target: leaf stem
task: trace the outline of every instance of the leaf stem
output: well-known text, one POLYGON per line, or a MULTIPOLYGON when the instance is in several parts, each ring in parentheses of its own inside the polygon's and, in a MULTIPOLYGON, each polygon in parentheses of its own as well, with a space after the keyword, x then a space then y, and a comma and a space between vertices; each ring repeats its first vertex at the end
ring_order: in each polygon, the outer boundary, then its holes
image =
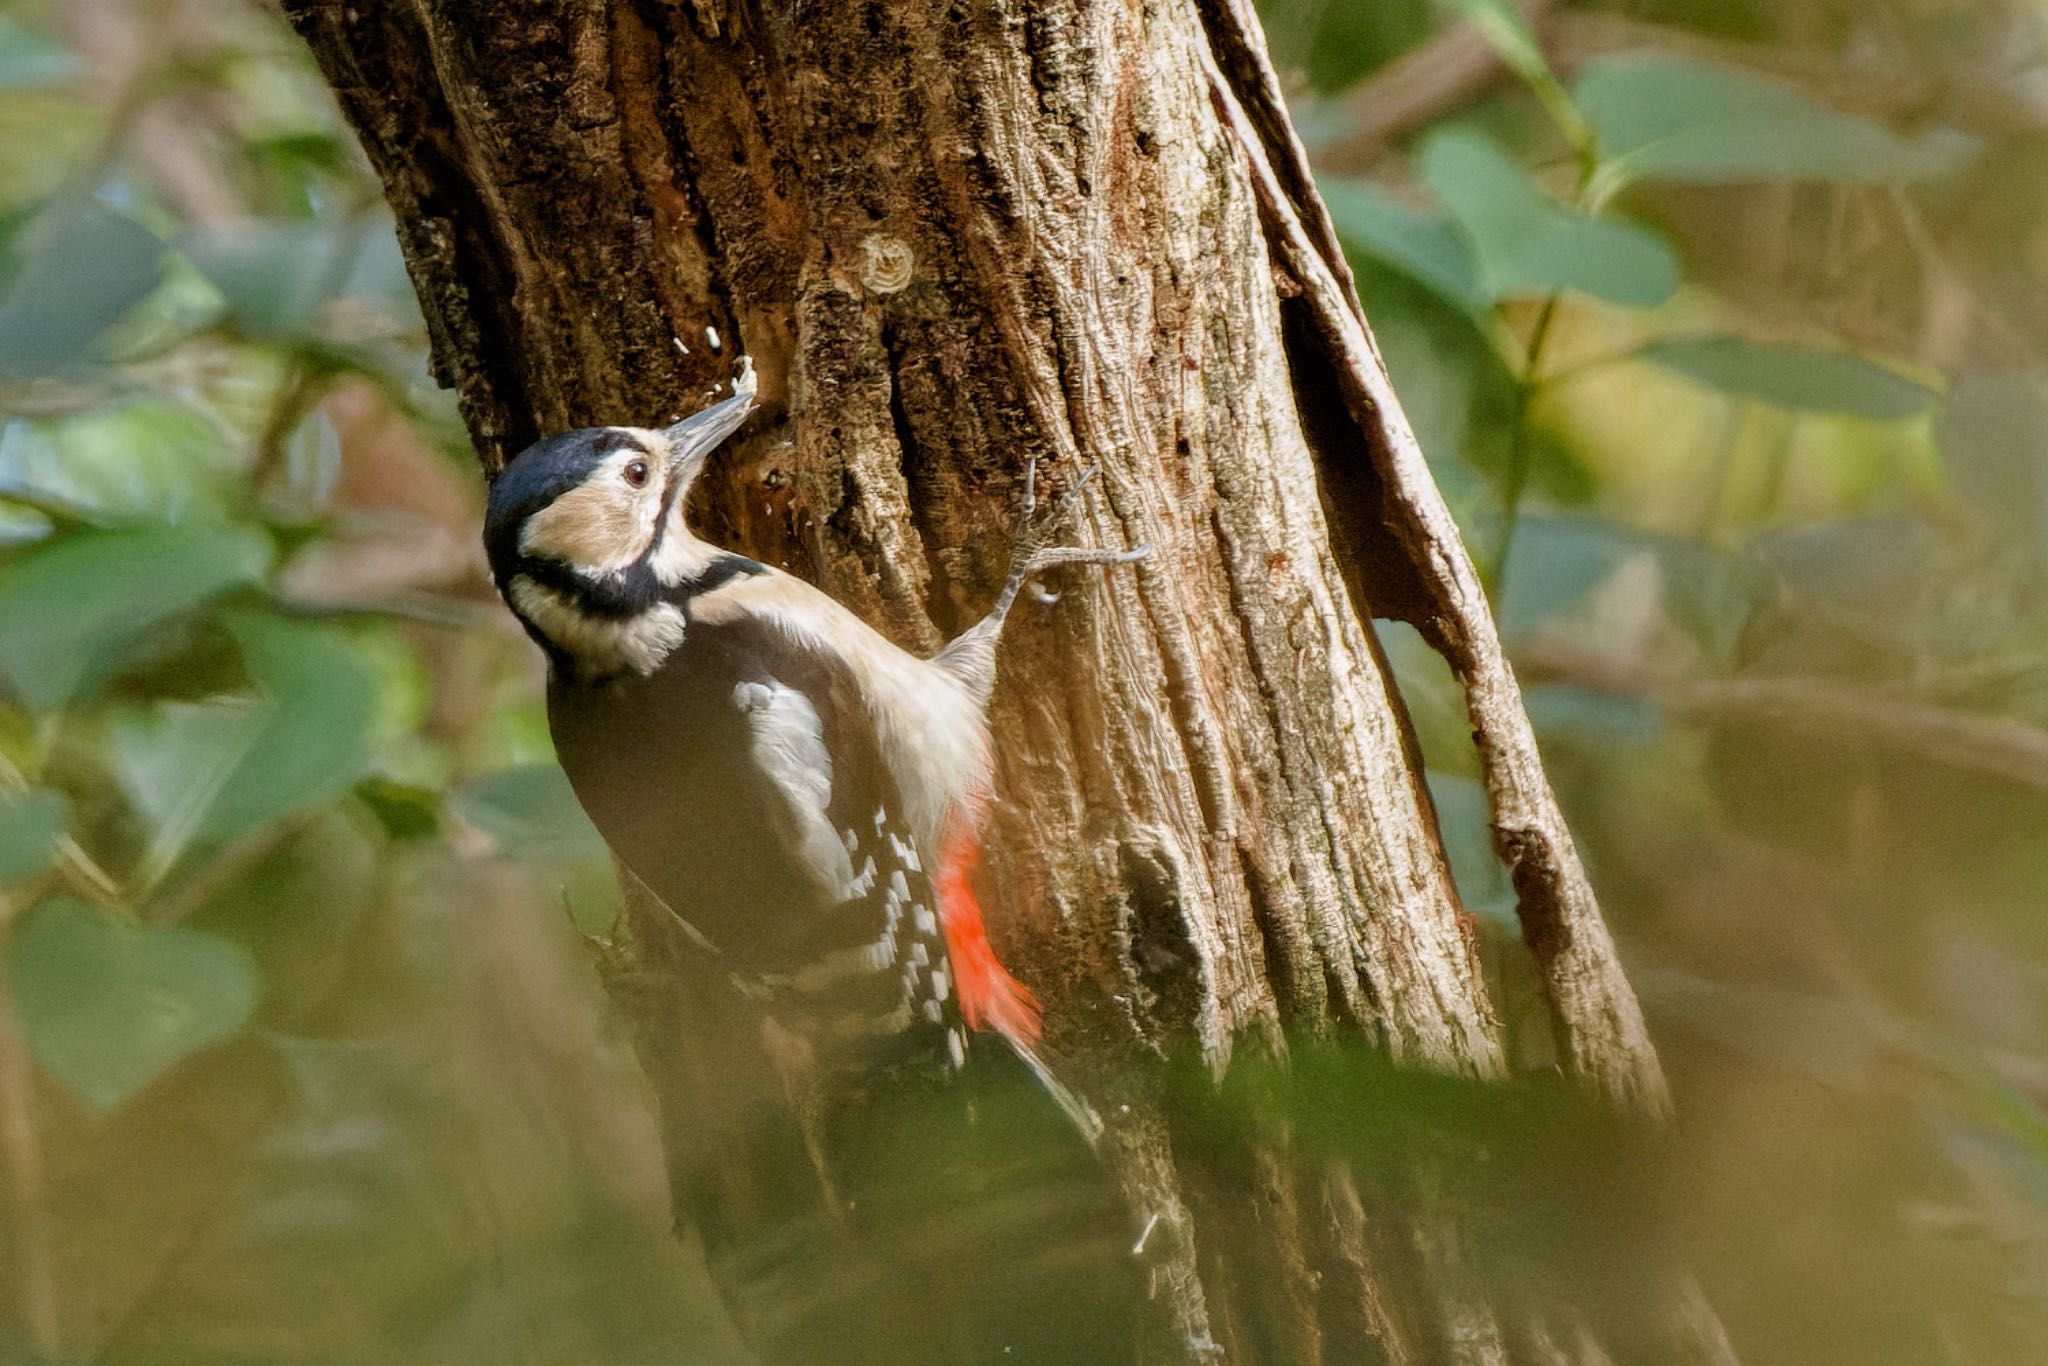
POLYGON ((1527 487, 1531 460, 1529 408, 1543 381, 1541 366, 1553 331, 1561 295, 1555 291, 1545 299, 1534 326, 1515 384, 1507 468, 1502 493, 1502 520, 1499 536, 1481 579, 1497 605, 1505 590, 1507 570, 1519 519, 1519 508, 1527 487))

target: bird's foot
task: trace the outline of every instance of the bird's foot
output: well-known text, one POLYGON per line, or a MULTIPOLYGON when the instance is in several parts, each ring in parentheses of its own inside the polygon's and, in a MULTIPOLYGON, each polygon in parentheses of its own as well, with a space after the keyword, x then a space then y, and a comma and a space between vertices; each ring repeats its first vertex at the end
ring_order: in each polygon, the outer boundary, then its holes
MULTIPOLYGON (((1055 544, 1056 535, 1082 491, 1100 468, 1091 463, 1041 516, 1037 494, 1035 457, 1027 465, 1009 576, 998 602, 1006 609, 1012 598, 1041 572, 1062 566, 1127 564, 1142 560, 1151 552, 1149 543, 1124 551, 1055 544)), ((1034 596, 1045 602, 1056 602, 1058 595, 1031 584, 1034 596)))

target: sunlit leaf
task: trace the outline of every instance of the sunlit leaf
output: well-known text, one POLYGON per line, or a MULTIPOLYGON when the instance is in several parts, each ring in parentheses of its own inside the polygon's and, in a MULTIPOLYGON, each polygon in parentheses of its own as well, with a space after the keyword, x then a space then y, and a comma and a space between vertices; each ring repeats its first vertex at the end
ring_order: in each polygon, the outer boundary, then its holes
POLYGON ((1340 236, 1354 250, 1364 251, 1396 268, 1469 313, 1483 313, 1495 300, 1483 289, 1472 250, 1442 214, 1410 206, 1367 179, 1329 176, 1318 185, 1340 236))
POLYGON ((1924 414, 1940 397, 1920 383, 1850 352, 1766 345, 1731 336, 1661 339, 1642 348, 1637 355, 1722 391, 1795 409, 1842 413, 1882 421, 1896 421, 1924 414))
POLYGON ((136 395, 94 404, 81 411, 40 420, 9 423, 0 435, 0 485, 75 505, 87 519, 129 524, 173 522, 194 519, 228 521, 240 498, 241 456, 217 414, 192 403, 156 396, 136 395))
POLYGON ((1431 136, 1421 152, 1420 173, 1475 250, 1485 291, 1495 298, 1572 290, 1624 305, 1651 306, 1670 298, 1680 281, 1677 258, 1662 237, 1646 227, 1612 218, 1581 214, 1549 198, 1492 140, 1470 129, 1453 129, 1431 136))
POLYGON ((89 199, 72 198, 49 212, 26 232, 15 277, 0 304, 0 377, 22 380, 67 372, 93 359, 94 344, 126 312, 154 289, 163 278, 164 245, 139 223, 89 199))
POLYGON ((8 966, 15 1007, 35 1058, 56 1078, 88 1104, 102 1110, 113 1110, 192 1053, 239 1032, 261 996, 254 960, 237 943, 190 928, 141 926, 60 898, 33 911, 11 937, 8 966))
POLYGON ((17 796, 0 796, 0 886, 19 881, 42 871, 54 862, 58 842, 69 820, 69 804, 62 794, 48 789, 33 789, 17 796))
POLYGON ((28 707, 44 712, 63 705, 108 679, 128 646, 149 631, 231 589, 257 581, 267 567, 269 545, 258 533, 242 528, 181 526, 142 530, 98 531, 67 537, 34 550, 0 570, 0 637, 8 646, 0 655, 0 683, 28 707))
POLYGON ((1645 55, 1606 59, 1589 64, 1573 87, 1577 105, 1594 128, 1608 174, 1616 183, 1649 177, 1711 184, 1772 179, 1819 180, 1854 183, 1911 181, 1953 169, 1974 152, 1976 144, 1964 135, 1939 130, 1909 139, 1862 118, 1820 105, 1789 85, 1756 75, 1679 56, 1645 55))

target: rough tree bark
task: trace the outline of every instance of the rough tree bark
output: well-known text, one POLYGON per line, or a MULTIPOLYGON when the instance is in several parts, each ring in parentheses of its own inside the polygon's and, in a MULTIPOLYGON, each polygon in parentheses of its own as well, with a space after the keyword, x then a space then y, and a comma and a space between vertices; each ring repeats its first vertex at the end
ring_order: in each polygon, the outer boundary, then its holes
MULTIPOLYGON (((600 422, 656 423, 698 406, 748 353, 776 420, 719 462, 709 509, 729 539, 822 585, 912 649, 930 650, 978 612, 1003 571, 1002 525, 1029 456, 1060 478, 1099 460, 1082 534, 1103 544, 1155 546, 1138 570, 1075 585, 1058 610, 1012 626, 994 713, 1002 755, 986 898, 1005 957, 1049 1000, 1052 1037, 1107 1102, 1109 1163, 1133 1208, 1159 1215, 1147 1240, 1156 1316, 1142 1328, 1146 1360, 1604 1360, 1572 1315, 1490 1303, 1461 1273, 1454 1228, 1374 1207, 1387 1176, 1291 1162, 1282 1132, 1242 1156, 1254 1190, 1190 1173, 1134 1057, 1195 1052, 1214 1070, 1248 1042, 1279 1053, 1289 1037, 1367 1037, 1398 1061, 1487 1079, 1505 1074, 1502 1035, 1441 850, 1408 724, 1369 623, 1374 615, 1412 621, 1447 657, 1464 685, 1505 859, 1568 1072, 1627 1112, 1658 1123, 1669 1105, 1655 1055, 1541 768, 1476 578, 1388 386, 1244 0, 389 0, 286 0, 385 183, 435 348, 488 472, 541 432, 600 422)), ((662 1000, 663 926, 635 925, 621 993, 659 1092, 678 1021, 662 1000)), ((1725 1358, 1710 1312, 1674 1281, 1670 1360, 1725 1358)))

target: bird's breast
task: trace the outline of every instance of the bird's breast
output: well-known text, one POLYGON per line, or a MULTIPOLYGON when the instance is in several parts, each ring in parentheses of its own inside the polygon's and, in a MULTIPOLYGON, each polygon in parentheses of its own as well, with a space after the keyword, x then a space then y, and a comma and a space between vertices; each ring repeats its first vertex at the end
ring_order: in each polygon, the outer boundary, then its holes
POLYGON ((590 685, 558 681, 549 688, 549 720, 559 759, 586 813, 615 855, 660 898, 723 950, 744 955, 764 915, 800 915, 821 898, 795 850, 778 842, 773 792, 752 759, 749 736, 733 699, 738 679, 711 653, 685 649, 653 675, 590 685))

